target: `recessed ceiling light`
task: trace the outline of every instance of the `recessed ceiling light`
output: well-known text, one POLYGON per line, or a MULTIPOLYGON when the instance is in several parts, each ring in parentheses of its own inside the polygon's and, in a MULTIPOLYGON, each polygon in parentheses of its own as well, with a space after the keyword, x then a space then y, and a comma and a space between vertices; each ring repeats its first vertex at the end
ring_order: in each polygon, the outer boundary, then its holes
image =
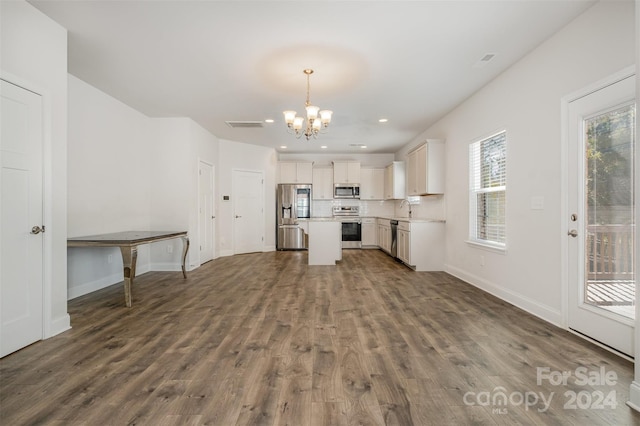
POLYGON ((360 147, 361 149, 365 149, 368 147, 365 145, 361 145, 360 147))
POLYGON ((388 122, 388 119, 386 118, 382 118, 378 120, 380 123, 384 123, 388 122))
POLYGON ((274 123, 274 120, 272 119, 265 119, 265 123, 274 123))
POLYGON ((321 149, 327 149, 327 146, 323 145, 322 147, 321 145, 321 149))
POLYGON ((285 149, 288 147, 286 146, 280 146, 281 149, 285 149))

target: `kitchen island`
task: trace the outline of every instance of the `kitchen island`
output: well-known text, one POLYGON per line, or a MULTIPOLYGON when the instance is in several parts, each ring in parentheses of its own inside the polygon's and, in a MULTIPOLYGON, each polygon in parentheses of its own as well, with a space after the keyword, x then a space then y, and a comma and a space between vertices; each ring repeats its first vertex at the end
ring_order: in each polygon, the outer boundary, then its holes
POLYGON ((313 218, 305 221, 300 221, 303 228, 308 235, 308 265, 334 265, 342 259, 342 239, 341 222, 332 218, 313 218))

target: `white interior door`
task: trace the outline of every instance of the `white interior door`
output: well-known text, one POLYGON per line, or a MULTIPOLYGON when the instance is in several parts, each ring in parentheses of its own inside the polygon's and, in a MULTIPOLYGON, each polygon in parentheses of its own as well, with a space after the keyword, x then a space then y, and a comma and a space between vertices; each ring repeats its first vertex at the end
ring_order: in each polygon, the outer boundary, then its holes
POLYGON ((0 81, 0 161, 1 165, 0 182, 1 191, 0 226, 0 250, 1 260, 0 283, 0 358, 43 338, 43 233, 37 230, 43 227, 42 145, 43 141, 42 114, 42 97, 5 81, 0 81))
POLYGON ((635 75, 617 81, 569 103, 567 111, 569 144, 568 149, 568 201, 569 213, 567 234, 568 242, 569 292, 568 323, 570 328, 630 356, 634 355, 633 334, 635 311, 634 241, 635 237, 634 210, 636 201, 634 187, 635 125, 635 75))
POLYGON ((233 174, 234 224, 234 250, 235 254, 258 252, 263 250, 264 237, 264 206, 263 176, 262 172, 234 170, 233 174))
POLYGON ((201 264, 214 259, 215 237, 215 227, 214 166, 206 162, 200 161, 199 168, 199 222, 200 262, 201 264))

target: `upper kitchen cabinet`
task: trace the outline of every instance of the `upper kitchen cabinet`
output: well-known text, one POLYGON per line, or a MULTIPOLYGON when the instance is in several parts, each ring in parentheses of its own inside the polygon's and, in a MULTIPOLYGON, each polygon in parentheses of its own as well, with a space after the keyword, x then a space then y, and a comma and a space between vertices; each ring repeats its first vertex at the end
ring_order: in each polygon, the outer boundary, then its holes
POLYGON ((394 161, 385 168, 384 181, 384 199, 405 199, 405 162, 401 161, 394 161))
POLYGON ((440 140, 428 140, 427 142, 408 154, 407 159, 407 194, 413 196, 444 193, 444 186, 445 148, 444 141, 440 140))
POLYGON ((313 176, 312 185, 313 183, 312 194, 314 200, 329 200, 333 199, 333 169, 329 167, 314 167, 312 172, 313 176))
POLYGON ((385 170, 380 168, 362 168, 360 172, 360 200, 384 200, 384 176, 385 170))
POLYGON ((277 183, 294 184, 312 184, 313 177, 312 174, 312 162, 278 162, 277 183))
POLYGON ((361 170, 359 162, 351 161, 334 161, 333 164, 333 179, 336 184, 340 183, 359 184, 361 179, 361 170))

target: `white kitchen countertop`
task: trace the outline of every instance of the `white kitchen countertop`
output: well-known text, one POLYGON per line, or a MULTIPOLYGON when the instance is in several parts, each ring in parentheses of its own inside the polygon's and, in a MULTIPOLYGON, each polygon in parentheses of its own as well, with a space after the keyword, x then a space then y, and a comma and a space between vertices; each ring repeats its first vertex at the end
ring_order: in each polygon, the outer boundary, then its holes
POLYGON ((377 218, 395 220, 414 223, 427 222, 439 222, 443 223, 447 222, 443 219, 425 218, 414 217, 416 218, 401 217, 379 216, 375 217, 377 218))
MULTIPOLYGON (((395 217, 386 216, 356 216, 362 219, 367 218, 396 220, 401 221, 415 223, 434 222, 438 222, 445 223, 445 219, 421 218, 395 217)), ((314 217, 307 219, 297 219, 302 222, 305 221, 341 221, 341 217, 314 217)), ((345 216, 349 218, 354 218, 354 216, 345 216)))

